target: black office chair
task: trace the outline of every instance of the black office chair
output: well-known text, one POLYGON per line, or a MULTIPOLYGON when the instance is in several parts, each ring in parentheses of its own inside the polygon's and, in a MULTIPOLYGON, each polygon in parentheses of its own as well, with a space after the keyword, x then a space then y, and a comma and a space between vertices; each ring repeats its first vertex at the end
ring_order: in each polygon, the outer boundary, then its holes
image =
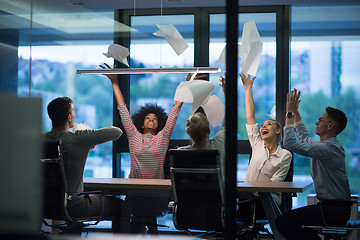
MULTIPOLYGON (((292 208, 293 204, 292 203, 292 199, 293 197, 297 197, 297 194, 295 193, 282 193, 282 201, 280 206, 279 207, 281 211, 283 214, 289 212, 292 208)), ((289 170, 287 176, 286 176, 284 181, 287 182, 293 182, 294 170, 294 155, 292 152, 292 157, 289 170)))
POLYGON ((211 231, 218 232, 223 232, 223 182, 220 174, 219 159, 219 154, 217 150, 178 150, 172 149, 169 151, 170 161, 170 172, 174 198, 173 209, 173 219, 176 229, 190 232, 191 229, 209 232, 211 231))
MULTIPOLYGON (((44 145, 44 154, 40 160, 42 165, 43 171, 43 222, 45 226, 60 229, 64 233, 81 233, 83 227, 97 224, 101 221, 104 209, 104 204, 102 204, 102 209, 99 216, 85 218, 73 217, 68 210, 68 202, 70 198, 67 185, 63 159, 62 143, 60 139, 59 141, 46 141, 44 145), (46 219, 55 220, 56 223, 49 223, 46 219), (91 223, 88 221, 95 221, 95 223, 91 223)), ((83 192, 82 195, 91 194, 103 194, 100 192, 83 192)))
MULTIPOLYGON (((354 230, 359 230, 360 228, 360 220, 350 220, 344 225, 335 225, 327 224, 324 217, 324 215, 322 212, 322 216, 323 224, 317 226, 303 225, 302 228, 315 230, 318 234, 323 236, 325 240, 345 240, 349 239, 350 236, 354 230)), ((352 200, 348 201, 344 201, 344 204, 350 204, 348 205, 357 204, 355 205, 357 209, 357 207, 359 203, 358 200, 352 200)))

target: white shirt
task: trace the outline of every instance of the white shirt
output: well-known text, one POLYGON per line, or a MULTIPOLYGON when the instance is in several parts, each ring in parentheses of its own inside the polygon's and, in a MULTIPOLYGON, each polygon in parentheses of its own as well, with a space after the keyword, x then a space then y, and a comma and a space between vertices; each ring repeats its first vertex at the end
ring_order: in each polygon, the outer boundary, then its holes
MULTIPOLYGON (((292 155, 288 150, 284 149, 279 146, 274 153, 270 154, 264 143, 265 142, 261 139, 258 127, 258 122, 254 125, 246 125, 246 129, 248 133, 248 136, 252 150, 251 158, 246 176, 244 181, 259 181, 270 180, 274 182, 284 181, 290 167, 292 155)), ((273 194, 274 199, 277 203, 281 203, 280 194, 273 194)))

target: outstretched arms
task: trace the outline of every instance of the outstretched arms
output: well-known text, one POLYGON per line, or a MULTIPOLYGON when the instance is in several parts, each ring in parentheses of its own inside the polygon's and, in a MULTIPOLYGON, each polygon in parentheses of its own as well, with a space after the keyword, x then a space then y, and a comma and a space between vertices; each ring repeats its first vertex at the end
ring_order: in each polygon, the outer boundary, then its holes
POLYGON ((256 124, 255 115, 255 110, 253 98, 252 88, 254 81, 256 77, 254 77, 251 79, 249 73, 247 77, 246 77, 244 73, 240 73, 241 80, 242 80, 245 91, 245 102, 246 112, 247 124, 250 125, 254 125, 256 124))

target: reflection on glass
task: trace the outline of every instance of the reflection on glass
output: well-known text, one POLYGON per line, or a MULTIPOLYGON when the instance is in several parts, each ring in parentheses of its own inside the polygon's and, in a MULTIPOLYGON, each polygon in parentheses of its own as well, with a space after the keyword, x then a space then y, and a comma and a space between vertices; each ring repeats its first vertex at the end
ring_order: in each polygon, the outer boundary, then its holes
MULTIPOLYGON (((30 12, 31 7, 21 10, 27 3, 20 4, 20 2, 13 1, 6 5, 2 11, 10 13, 2 15, 2 24, 8 27, 9 38, 18 44, 14 55, 7 55, 10 62, 15 62, 8 72, 16 72, 17 79, 13 81, 17 94, 21 96, 41 97, 43 101, 43 131, 50 131, 51 123, 46 110, 47 104, 53 99, 60 96, 70 96, 74 101, 76 118, 74 122, 85 123, 94 129, 112 125, 113 119, 112 112, 113 102, 111 85, 109 80, 103 76, 84 77, 76 74, 76 68, 96 69, 101 64, 105 62, 112 66, 113 60, 105 57, 102 53, 107 51, 108 44, 113 43, 114 27, 114 11, 95 12, 79 7, 69 12, 63 12, 52 7, 51 3, 33 1, 33 12, 30 12), (30 19, 33 20, 30 26, 30 19)), ((84 175, 88 177, 112 177, 112 142, 96 146, 90 153, 85 168, 84 175)), ((121 26, 118 23, 119 32, 121 26)))

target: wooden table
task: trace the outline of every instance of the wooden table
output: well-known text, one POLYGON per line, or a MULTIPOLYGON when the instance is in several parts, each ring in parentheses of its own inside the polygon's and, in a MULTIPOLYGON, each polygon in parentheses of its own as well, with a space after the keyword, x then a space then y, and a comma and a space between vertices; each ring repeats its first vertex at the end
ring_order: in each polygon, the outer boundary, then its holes
POLYGON ((123 178, 84 178, 84 186, 87 191, 96 190, 100 190, 108 194, 125 195, 133 193, 140 193, 145 195, 150 194, 152 195, 157 194, 167 194, 165 195, 171 194, 172 188, 170 179, 137 179, 131 178, 133 179, 123 178))
MULTIPOLYGON (((139 193, 159 196, 161 194, 170 195, 172 190, 171 181, 168 179, 136 179, 114 178, 84 178, 84 186, 87 191, 92 190, 101 190, 105 193, 123 195, 134 193, 139 193)), ((237 182, 237 190, 240 195, 243 192, 258 192, 268 219, 274 235, 275 239, 279 240, 284 239, 277 229, 275 224, 275 220, 281 213, 270 192, 291 192, 298 193, 303 192, 313 186, 312 181, 290 182, 237 182)))

